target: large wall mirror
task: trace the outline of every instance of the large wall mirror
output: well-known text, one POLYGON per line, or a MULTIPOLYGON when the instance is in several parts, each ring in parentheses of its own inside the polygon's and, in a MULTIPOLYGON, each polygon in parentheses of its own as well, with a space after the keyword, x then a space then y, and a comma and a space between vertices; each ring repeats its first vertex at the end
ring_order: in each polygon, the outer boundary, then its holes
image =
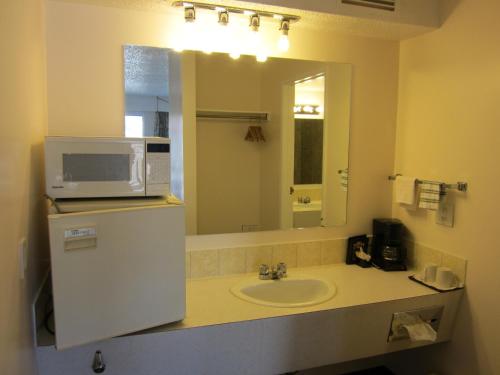
MULTIPOLYGON (((195 92, 196 104, 196 139, 191 149, 183 149, 184 154, 196 152, 196 232, 190 234, 211 234, 341 225, 346 223, 348 176, 349 134, 352 66, 345 64, 276 58, 271 58, 262 64, 251 56, 242 56, 235 61, 226 54, 208 54, 191 52, 194 60, 195 92)), ((177 133, 169 131, 169 119, 173 115, 170 110, 169 81, 173 79, 169 61, 174 53, 167 49, 137 46, 124 46, 125 106, 124 131, 127 136, 154 136, 175 137, 177 133)))

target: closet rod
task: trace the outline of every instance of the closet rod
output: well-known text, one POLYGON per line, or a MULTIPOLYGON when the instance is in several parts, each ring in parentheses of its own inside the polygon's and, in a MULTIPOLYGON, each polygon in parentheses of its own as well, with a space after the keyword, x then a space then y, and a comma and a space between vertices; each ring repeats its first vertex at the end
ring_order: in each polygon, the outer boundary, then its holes
POLYGON ((261 112, 249 112, 227 111, 221 111, 201 110, 197 110, 196 114, 197 118, 210 119, 217 119, 240 120, 245 120, 258 121, 260 122, 269 120, 269 114, 261 112))

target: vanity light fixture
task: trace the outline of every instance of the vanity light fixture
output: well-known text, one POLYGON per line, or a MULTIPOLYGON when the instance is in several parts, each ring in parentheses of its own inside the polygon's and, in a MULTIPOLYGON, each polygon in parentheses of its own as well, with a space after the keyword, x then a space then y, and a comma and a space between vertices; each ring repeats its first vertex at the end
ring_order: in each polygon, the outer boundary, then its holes
MULTIPOLYGON (((278 42, 278 49, 285 52, 289 49, 290 43, 288 36, 291 23, 300 21, 300 17, 295 15, 269 12, 245 8, 206 3, 196 2, 173 1, 171 6, 178 7, 183 7, 184 13, 185 25, 192 29, 189 25, 193 25, 196 20, 196 11, 199 9, 210 10, 218 13, 218 24, 222 26, 227 26, 229 22, 229 13, 237 14, 249 17, 250 22, 249 26, 252 32, 249 43, 251 49, 255 50, 257 61, 262 62, 267 60, 267 52, 262 52, 262 49, 259 32, 262 17, 270 18, 279 21, 279 28, 280 34, 278 42)), ((235 51, 230 53, 231 58, 238 58, 241 54, 235 51)), ((175 51, 182 51, 186 46, 176 46, 175 51)))
POLYGON ((288 35, 290 28, 290 21, 286 19, 282 18, 280 24, 280 28, 281 34, 278 43, 278 47, 281 51, 285 52, 288 51, 290 44, 288 35))
POLYGON ((253 32, 257 32, 259 31, 260 23, 260 16, 256 14, 252 14, 251 16, 250 14, 250 27, 253 32))
POLYGON ((191 23, 195 22, 196 18, 196 11, 194 5, 190 3, 183 3, 184 9, 184 18, 186 23, 191 23))
POLYGON ((229 15, 228 11, 224 8, 218 8, 218 21, 219 25, 223 26, 227 26, 229 22, 229 15))

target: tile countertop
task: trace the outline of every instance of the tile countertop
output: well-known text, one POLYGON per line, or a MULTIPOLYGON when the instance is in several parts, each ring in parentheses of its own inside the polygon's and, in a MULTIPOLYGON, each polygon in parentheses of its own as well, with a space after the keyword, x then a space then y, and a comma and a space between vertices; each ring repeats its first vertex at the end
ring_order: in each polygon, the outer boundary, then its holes
POLYGON ((311 306, 295 308, 273 307, 259 305, 241 300, 230 292, 231 287, 245 278, 258 280, 257 273, 187 280, 187 309, 186 318, 182 321, 153 328, 135 333, 141 334, 191 328, 252 320, 307 313, 396 300, 436 294, 439 293, 408 279, 414 272, 386 272, 373 268, 364 269, 354 265, 337 264, 302 268, 290 268, 287 273, 291 276, 309 275, 323 278, 335 284, 337 288, 336 295, 331 299, 323 303, 311 306))

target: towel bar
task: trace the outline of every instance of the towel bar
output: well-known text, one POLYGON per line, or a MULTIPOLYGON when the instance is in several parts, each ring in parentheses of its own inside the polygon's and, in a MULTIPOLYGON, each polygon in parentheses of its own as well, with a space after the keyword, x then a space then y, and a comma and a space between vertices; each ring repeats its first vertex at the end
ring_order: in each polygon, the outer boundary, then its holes
MULTIPOLYGON (((467 192, 468 188, 468 183, 466 182, 458 182, 455 184, 450 184, 444 183, 445 188, 448 189, 454 189, 463 192, 467 192)), ((399 176, 401 176, 401 174, 395 174, 397 175, 392 175, 388 176, 388 179, 394 181, 399 176)), ((416 179, 416 183, 419 184, 431 182, 433 182, 434 181, 416 179)))

